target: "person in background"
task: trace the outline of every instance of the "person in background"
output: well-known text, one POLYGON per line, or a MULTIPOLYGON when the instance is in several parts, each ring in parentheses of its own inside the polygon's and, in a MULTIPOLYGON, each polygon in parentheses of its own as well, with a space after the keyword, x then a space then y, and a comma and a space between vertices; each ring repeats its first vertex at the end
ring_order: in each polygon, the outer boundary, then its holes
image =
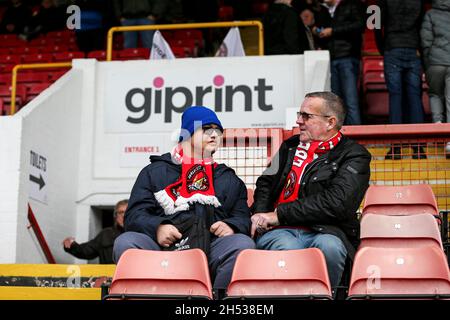
POLYGON ((123 232, 124 222, 124 217, 128 204, 128 200, 124 199, 116 203, 114 210, 114 225, 104 229, 93 239, 85 243, 78 244, 73 237, 69 237, 63 240, 63 247, 66 252, 80 259, 93 259, 99 257, 99 264, 113 264, 113 245, 116 238, 123 232))
POLYGON ((309 49, 309 45, 306 33, 305 27, 300 19, 298 11, 292 6, 292 0, 275 0, 275 2, 270 6, 263 19, 264 31, 264 51, 266 55, 295 54, 302 54, 304 51, 309 49))
POLYGON ((365 28, 365 13, 364 6, 360 0, 324 0, 325 4, 328 6, 330 14, 332 18, 331 26, 324 28, 319 34, 319 38, 328 40, 328 48, 330 52, 331 66, 331 91, 343 99, 347 110, 347 117, 345 120, 345 125, 359 125, 362 123, 360 113, 358 82, 360 70, 360 65, 362 42, 362 34, 365 28))
MULTIPOLYGON (((421 27, 421 43, 423 51, 423 60, 425 68, 426 78, 429 85, 429 97, 433 123, 450 123, 450 29, 448 25, 450 21, 450 1, 446 0, 433 0, 432 5, 432 9, 426 13, 421 27)), ((450 142, 445 147, 447 159, 450 157, 450 142)))
MULTIPOLYGON (((381 29, 375 29, 375 38, 378 50, 384 57, 384 74, 389 95, 389 120, 390 124, 424 123, 424 110, 422 102, 422 65, 420 53, 420 29, 424 14, 423 0, 377 0, 381 15, 381 29)), ((401 158, 401 145, 393 145, 386 155, 385 159, 397 160, 401 158)), ((426 155, 421 145, 412 145, 413 152, 412 159, 425 159, 426 155)))
POLYGON ((23 32, 26 24, 30 22, 31 16, 31 10, 24 4, 22 0, 11 0, 9 5, 4 13, 3 18, 0 24, 0 33, 4 33, 19 34, 23 32))

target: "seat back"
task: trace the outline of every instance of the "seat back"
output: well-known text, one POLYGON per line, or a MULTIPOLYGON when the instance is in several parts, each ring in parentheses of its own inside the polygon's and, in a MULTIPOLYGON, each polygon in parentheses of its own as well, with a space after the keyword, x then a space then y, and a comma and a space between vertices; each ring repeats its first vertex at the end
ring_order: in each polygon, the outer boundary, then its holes
POLYGON ((129 249, 121 256, 116 268, 109 292, 109 297, 117 297, 122 296, 130 298, 178 298, 196 297, 212 299, 212 290, 207 259, 203 251, 199 249, 195 249, 180 251, 160 251, 129 249))
POLYGON ((428 247, 410 248, 378 248, 366 247, 359 250, 355 257, 351 278, 349 290, 349 299, 378 298, 392 298, 396 299, 413 298, 439 298, 440 295, 448 295, 447 298, 450 297, 450 276, 446 258, 442 250, 436 246, 426 246, 428 247))
POLYGON ((369 214, 364 215, 361 221, 361 243, 359 248, 368 247, 384 247, 388 248, 401 247, 405 248, 410 247, 416 247, 434 245, 443 250, 443 247, 439 228, 435 218, 429 214, 420 214, 408 216, 387 216, 367 213, 369 214))
POLYGON ((425 184, 419 184, 415 185, 395 186, 382 186, 370 185, 366 193, 362 211, 362 215, 369 213, 389 215, 408 215, 426 213, 436 216, 439 212, 435 196, 430 186, 425 184))
POLYGON ((288 297, 303 298, 312 298, 331 299, 331 286, 329 280, 325 259, 323 254, 318 248, 309 248, 311 249, 278 251, 268 250, 255 250, 251 249, 243 250, 237 257, 233 272, 231 281, 227 290, 227 295, 229 298, 256 297, 274 297, 284 298, 288 297))

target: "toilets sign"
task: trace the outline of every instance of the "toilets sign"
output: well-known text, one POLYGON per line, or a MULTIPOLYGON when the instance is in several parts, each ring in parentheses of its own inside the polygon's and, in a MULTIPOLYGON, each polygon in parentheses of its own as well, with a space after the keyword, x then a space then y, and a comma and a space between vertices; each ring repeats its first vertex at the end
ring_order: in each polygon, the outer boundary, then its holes
POLYGON ((30 149, 29 174, 28 173, 29 186, 29 197, 33 199, 41 202, 47 204, 48 199, 47 194, 48 173, 47 161, 46 157, 30 149))

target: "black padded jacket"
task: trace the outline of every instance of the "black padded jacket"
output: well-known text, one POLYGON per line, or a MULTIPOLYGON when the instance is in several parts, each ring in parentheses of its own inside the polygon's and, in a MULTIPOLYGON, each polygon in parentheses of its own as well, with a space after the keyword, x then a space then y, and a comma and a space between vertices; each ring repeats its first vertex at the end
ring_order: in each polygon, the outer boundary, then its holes
MULTIPOLYGON (((278 218, 282 226, 306 226, 317 232, 334 235, 340 238, 346 247, 349 257, 353 259, 355 250, 359 244, 360 226, 356 213, 369 185, 371 155, 365 148, 344 135, 339 144, 327 153, 319 157, 307 166, 301 180, 301 187, 296 201, 279 205, 277 209, 278 218)), ((299 136, 295 135, 283 143, 267 169, 257 181, 252 209, 253 213, 270 212, 274 210, 274 205, 282 189, 287 176, 291 168, 296 149, 299 143, 299 136)))

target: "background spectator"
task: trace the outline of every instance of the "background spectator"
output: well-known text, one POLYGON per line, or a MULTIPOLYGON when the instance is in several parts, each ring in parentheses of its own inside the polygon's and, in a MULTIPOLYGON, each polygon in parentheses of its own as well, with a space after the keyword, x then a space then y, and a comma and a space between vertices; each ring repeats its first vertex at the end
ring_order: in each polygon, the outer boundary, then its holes
POLYGON ((105 46, 105 35, 104 18, 103 16, 106 11, 106 0, 78 0, 74 3, 80 7, 81 17, 81 28, 76 30, 77 44, 80 51, 84 51, 86 53, 90 51, 99 50, 103 49, 105 46))
POLYGON ((301 54, 310 47, 307 38, 305 28, 296 10, 292 6, 292 0, 276 0, 269 8, 263 19, 264 31, 264 50, 266 55, 283 54, 301 54))
POLYGON ((347 116, 345 120, 345 125, 360 125, 361 121, 359 104, 358 81, 360 69, 360 64, 362 40, 362 36, 365 26, 365 17, 364 6, 360 0, 325 0, 332 18, 332 22, 331 27, 327 27, 322 30, 319 35, 321 39, 328 39, 331 62, 331 91, 343 99, 347 108, 347 116))
MULTIPOLYGON (((155 24, 157 19, 155 11, 160 10, 156 7, 164 5, 164 1, 150 0, 114 0, 115 11, 117 18, 123 26, 128 26, 151 25, 155 24)), ((150 30, 149 31, 129 32, 124 32, 124 48, 134 48, 138 47, 138 35, 140 35, 143 47, 151 49, 152 46, 154 30, 150 30)))
POLYGON ((54 0, 43 0, 40 5, 38 10, 31 18, 29 23, 24 27, 24 33, 20 37, 25 40, 30 40, 40 35, 48 32, 63 29, 66 24, 65 10, 64 13, 60 8, 56 8, 54 0))
POLYGON ((6 10, 4 14, 3 19, 0 26, 0 33, 10 33, 19 34, 23 32, 25 26, 30 20, 31 16, 31 12, 29 8, 20 0, 11 0, 9 6, 6 10))
MULTIPOLYGON (((424 123, 424 113, 422 101, 422 78, 421 61, 419 52, 420 46, 420 28, 424 13, 423 0, 417 0, 378 0, 377 4, 381 10, 381 29, 375 29, 376 42, 379 51, 384 57, 384 71, 389 97, 389 119, 391 124, 412 123, 424 123)), ((385 159, 397 159, 401 152, 400 146, 393 146, 388 153, 385 159)), ((426 158, 422 147, 413 146, 414 158, 426 158)))
POLYGON ((434 0, 432 9, 426 13, 421 30, 421 43, 422 43, 424 63, 426 71, 426 75, 429 86, 430 105, 432 113, 432 118, 433 122, 450 122, 450 29, 447 24, 450 20, 450 2, 443 0, 434 0))
POLYGON ((85 243, 78 244, 73 237, 66 238, 63 242, 64 250, 74 256, 81 259, 93 259, 99 257, 99 264, 113 264, 112 252, 115 239, 123 232, 124 221, 124 217, 128 204, 128 200, 121 200, 115 205, 114 214, 114 226, 104 229, 93 239, 85 243))
MULTIPOLYGON (((432 116, 432 121, 436 123, 446 122, 450 122, 450 29, 448 26, 450 19, 450 1, 446 0, 434 0, 432 4, 432 9, 427 12, 423 21, 421 31, 421 37, 423 52, 424 64, 426 72, 426 76, 429 86, 429 91, 430 105, 432 116)), ((450 154, 450 141, 446 147, 447 158, 450 154)))

